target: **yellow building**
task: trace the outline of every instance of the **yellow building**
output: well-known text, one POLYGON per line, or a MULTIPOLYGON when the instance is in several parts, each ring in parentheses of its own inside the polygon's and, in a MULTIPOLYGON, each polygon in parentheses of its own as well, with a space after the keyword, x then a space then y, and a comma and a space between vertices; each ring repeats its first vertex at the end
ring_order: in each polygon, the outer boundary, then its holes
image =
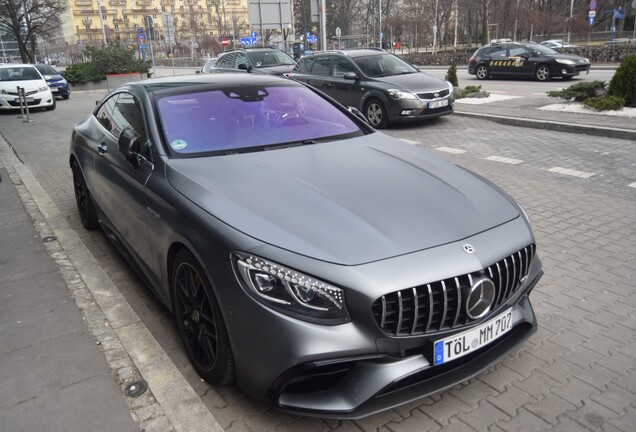
POLYGON ((145 28, 144 16, 152 17, 154 33, 154 44, 163 49, 166 41, 179 43, 188 47, 192 45, 196 48, 206 35, 216 39, 223 37, 238 39, 250 35, 247 0, 69 0, 69 9, 63 21, 62 28, 65 39, 70 46, 102 45, 105 40, 111 43, 117 41, 122 45, 137 45, 147 43, 147 39, 138 37, 138 29, 145 28), (163 23, 168 13, 174 18, 174 38, 166 37, 166 29, 163 23))

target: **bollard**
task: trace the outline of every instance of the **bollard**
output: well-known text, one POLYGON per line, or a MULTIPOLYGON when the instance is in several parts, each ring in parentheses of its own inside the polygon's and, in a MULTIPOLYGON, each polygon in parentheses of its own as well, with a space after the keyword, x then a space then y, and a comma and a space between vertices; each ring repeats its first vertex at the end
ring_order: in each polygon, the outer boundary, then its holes
POLYGON ((20 105, 20 107, 21 115, 17 117, 19 118, 25 118, 25 113, 23 103, 21 88, 20 86, 17 86, 17 92, 18 98, 20 105))
POLYGON ((24 102, 25 109, 26 113, 26 120, 23 120, 23 122, 27 123, 31 123, 32 121, 30 118, 30 116, 28 104, 25 93, 25 89, 23 86, 21 89, 22 95, 22 99, 24 102))

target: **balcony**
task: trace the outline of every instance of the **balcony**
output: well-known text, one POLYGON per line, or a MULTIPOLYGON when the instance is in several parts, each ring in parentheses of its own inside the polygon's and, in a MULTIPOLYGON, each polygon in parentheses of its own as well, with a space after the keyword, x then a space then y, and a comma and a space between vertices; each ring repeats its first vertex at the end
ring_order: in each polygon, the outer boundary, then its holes
POLYGON ((109 3, 109 5, 114 6, 125 6, 126 4, 126 0, 110 0, 109 3))
POLYGON ((80 10, 75 10, 73 11, 73 15, 78 16, 92 15, 96 15, 98 14, 98 10, 88 9, 84 9, 80 10))
POLYGON ((92 7, 93 3, 92 0, 76 0, 74 3, 75 5, 80 7, 87 6, 92 7))
POLYGON ((153 4, 152 0, 136 0, 137 7, 138 6, 149 6, 153 4))

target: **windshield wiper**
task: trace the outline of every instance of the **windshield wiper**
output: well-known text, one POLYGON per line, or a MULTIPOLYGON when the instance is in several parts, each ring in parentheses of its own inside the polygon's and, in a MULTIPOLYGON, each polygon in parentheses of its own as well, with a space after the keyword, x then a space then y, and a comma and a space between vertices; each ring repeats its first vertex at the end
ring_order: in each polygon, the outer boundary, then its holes
POLYGON ((265 151, 278 149, 295 147, 312 144, 316 144, 318 142, 314 139, 307 139, 301 141, 285 143, 276 144, 268 146, 266 146, 263 148, 265 151))

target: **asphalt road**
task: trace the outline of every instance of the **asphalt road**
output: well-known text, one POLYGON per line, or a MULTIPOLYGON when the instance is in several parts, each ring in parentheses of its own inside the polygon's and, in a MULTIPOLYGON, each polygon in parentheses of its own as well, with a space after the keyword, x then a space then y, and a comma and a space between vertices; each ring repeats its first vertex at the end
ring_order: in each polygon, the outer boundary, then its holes
POLYGON ((537 236, 538 252, 544 263, 545 276, 531 296, 539 319, 540 329, 523 348, 507 357, 501 364, 457 387, 414 403, 355 422, 312 419, 284 414, 253 399, 234 386, 215 388, 201 381, 189 365, 170 315, 155 299, 100 232, 88 232, 82 229, 75 207, 68 157, 71 126, 88 113, 105 91, 75 92, 68 101, 59 101, 56 111, 32 113, 33 123, 24 123, 13 113, 0 113, 0 132, 31 171, 159 343, 226 431, 385 431, 464 430, 476 431, 583 430, 631 431, 636 423, 636 308, 636 188, 627 186, 636 181, 636 153, 630 141, 506 126, 482 120, 452 116, 428 122, 391 128, 385 132, 483 175, 501 185, 528 210, 537 236))

